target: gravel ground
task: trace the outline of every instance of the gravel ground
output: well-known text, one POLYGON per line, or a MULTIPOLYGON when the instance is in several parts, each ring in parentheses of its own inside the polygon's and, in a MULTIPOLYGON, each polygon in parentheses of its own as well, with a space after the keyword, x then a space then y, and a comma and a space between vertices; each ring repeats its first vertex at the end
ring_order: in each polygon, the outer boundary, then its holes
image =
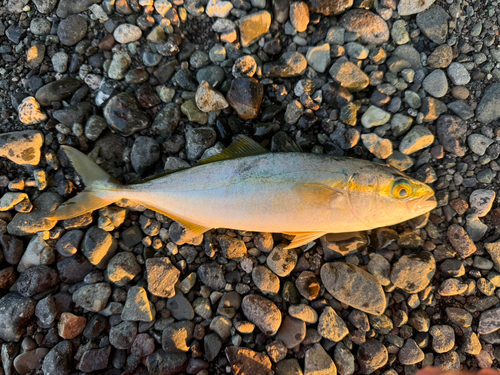
POLYGON ((287 0, 4 0, 0 8, 0 311, 1 374, 224 374, 414 374, 422 367, 431 365, 450 370, 499 367, 500 354, 500 213, 497 200, 500 142, 500 8, 498 0, 311 0, 306 3, 287 0), (247 135, 274 152, 285 152, 298 145, 306 152, 362 158, 388 164, 434 187, 439 205, 430 214, 393 227, 349 234, 330 234, 297 249, 284 250, 292 236, 216 229, 194 238, 187 238, 180 224, 128 200, 76 218, 57 222, 46 217, 61 203, 85 188, 59 146, 68 144, 84 152, 120 181, 129 184, 160 172, 184 168, 225 149, 238 134, 247 135))

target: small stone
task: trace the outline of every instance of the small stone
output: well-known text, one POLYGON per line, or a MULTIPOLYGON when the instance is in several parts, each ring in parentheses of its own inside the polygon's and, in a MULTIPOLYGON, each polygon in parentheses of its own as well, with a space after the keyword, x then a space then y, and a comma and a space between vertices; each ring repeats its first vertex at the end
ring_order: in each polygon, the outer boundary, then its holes
POLYGON ((267 268, 263 266, 257 266, 253 268, 252 275, 252 280, 254 281, 255 285, 262 293, 267 294, 278 294, 280 287, 280 282, 278 277, 271 271, 267 268))
POLYGON ((128 53, 123 51, 119 51, 118 53, 114 54, 110 66, 109 64, 108 75, 110 79, 120 80, 124 78, 128 70, 128 69, 132 62, 131 58, 128 53))
POLYGON ((32 69, 38 66, 42 63, 45 56, 45 52, 46 48, 44 44, 37 43, 28 49, 27 54, 27 59, 26 63, 27 67, 32 68, 32 69))
POLYGON ((400 45, 408 43, 410 41, 410 37, 408 31, 408 27, 407 23, 403 20, 398 20, 396 21, 395 21, 391 30, 391 35, 396 44, 400 45))
POLYGON ((35 312, 36 303, 33 299, 24 297, 17 293, 8 293, 0 298, 0 320, 3 324, 0 324, 0 338, 5 341, 10 342, 18 342, 26 331, 26 328, 32 316, 35 312))
POLYGON ((131 158, 130 156, 132 166, 137 173, 142 176, 146 176, 150 172, 153 170, 155 165, 160 158, 160 146, 154 139, 143 136, 139 136, 135 141, 132 147, 131 154, 131 158))
POLYGON ((407 16, 423 12, 431 6, 436 0, 424 0, 417 2, 410 0, 401 0, 398 5, 397 11, 400 16, 407 16))
POLYGON ((126 321, 136 321, 149 322, 153 321, 155 315, 155 311, 152 306, 148 299, 146 290, 144 288, 137 286, 131 286, 127 293, 127 299, 121 315, 121 318, 126 321))
POLYGON ((447 325, 435 325, 430 328, 429 333, 433 336, 432 345, 433 350, 437 353, 444 353, 452 350, 455 344, 455 333, 452 327, 447 325))
POLYGON ((121 323, 112 327, 109 332, 109 341, 112 346, 117 349, 127 350, 131 348, 137 334, 137 323, 125 321, 121 323))
POLYGON ((336 81, 342 86, 353 92, 362 90, 368 86, 369 82, 369 77, 353 63, 344 58, 339 58, 332 66, 329 71, 329 73, 335 81, 336 81))
POLYGON ((311 375, 318 375, 337 374, 337 369, 333 360, 328 354, 320 343, 316 343, 305 352, 304 374, 311 375))
POLYGON ((316 323, 318 319, 318 316, 315 310, 311 307, 305 304, 301 304, 297 305, 293 305, 289 306, 288 311, 289 315, 293 317, 301 320, 307 323, 316 323))
POLYGON ((390 36, 390 33, 386 22, 381 17, 376 14, 364 9, 352 9, 343 14, 339 21, 339 25, 345 28, 345 30, 358 34, 360 41, 366 44, 378 45, 388 41, 390 36))
POLYGON ((437 98, 440 98, 447 94, 448 88, 448 83, 444 71, 440 69, 436 69, 430 74, 426 77, 422 83, 424 90, 431 95, 437 98))
POLYGON ((221 248, 223 256, 228 259, 236 259, 245 257, 247 254, 247 249, 243 241, 226 235, 219 235, 217 239, 221 248))
POLYGON ((175 293, 174 286, 179 278, 180 272, 169 260, 167 257, 156 257, 154 258, 149 258, 146 262, 148 288, 149 292, 158 297, 171 298, 175 293))
POLYGON ((226 356, 232 369, 234 375, 256 374, 263 375, 270 375, 273 373, 271 369, 272 365, 268 356, 263 353, 256 352, 250 349, 234 346, 230 346, 225 349, 226 356))
POLYGON ((206 14, 210 17, 215 17, 226 18, 229 14, 232 9, 233 9, 233 5, 230 1, 210 0, 209 1, 205 10, 206 14))
POLYGON ((428 38, 433 42, 437 44, 442 44, 446 42, 448 31, 448 21, 450 17, 448 13, 441 7, 437 5, 433 5, 433 6, 417 15, 416 20, 418 26, 424 35, 428 38))
POLYGON ((107 276, 111 282, 112 282, 117 286, 123 286, 127 284, 136 276, 141 272, 141 267, 137 262, 134 254, 130 252, 120 252, 111 258, 107 266, 107 276))
POLYGON ((427 128, 423 126, 417 125, 412 128, 405 136, 401 142, 400 145, 399 151, 404 154, 409 155, 430 146, 434 141, 434 136, 427 128))
POLYGON ((154 132, 159 135, 166 139, 170 138, 176 129, 180 120, 181 114, 180 108, 176 103, 171 103, 164 106, 162 110, 157 114, 151 127, 154 132))
POLYGON ((94 312, 98 312, 102 310, 106 307, 108 300, 111 294, 111 288, 109 284, 105 283, 95 283, 97 284, 84 285, 74 292, 72 298, 74 302, 82 307, 87 310, 94 312))
MULTIPOLYGON (((27 351, 17 356, 14 361, 14 367, 16 371, 20 374, 28 374, 35 370, 39 369, 42 365, 43 358, 46 356, 50 349, 44 348, 38 348, 34 350, 27 351)), ((6 364, 4 361, 4 366, 6 364)))
MULTIPOLYGON (((436 48, 428 58, 427 61, 428 65, 433 69, 441 69, 448 68, 452 62, 453 58, 453 52, 451 47, 446 44, 442 44, 436 48)), ((456 84, 451 76, 448 71, 448 75, 452 81, 453 84, 456 84)))
POLYGON ((44 358, 42 366, 42 370, 44 374, 64 375, 68 375, 73 369, 72 364, 73 357, 72 346, 71 341, 65 340, 55 345, 44 358))
POLYGON ((202 81, 198 87, 195 98, 197 107, 204 112, 210 112, 219 111, 228 107, 229 105, 223 95, 214 89, 206 81, 202 81))
POLYGON ((454 279, 447 279, 442 282, 438 290, 438 293, 442 296, 451 296, 460 295, 466 292, 467 288, 467 284, 465 284, 461 281, 453 278, 454 279))
POLYGON ((120 25, 114 30, 113 35, 114 39, 119 43, 126 44, 139 40, 142 36, 142 30, 137 26, 125 23, 120 25))
POLYGON ((448 76, 453 84, 459 86, 465 85, 469 83, 471 79, 470 75, 466 68, 460 63, 456 62, 452 62, 449 66, 447 70, 447 72, 448 76))
POLYGON ((240 20, 240 35, 242 47, 246 47, 258 41, 262 36, 268 32, 271 24, 271 14, 267 11, 260 11, 243 17, 240 20))
POLYGON ((330 48, 330 43, 326 43, 317 46, 309 47, 306 55, 306 59, 309 66, 313 68, 317 72, 324 73, 330 64, 331 63, 330 48))
POLYGON ((491 333, 497 331, 500 327, 500 308, 496 308, 494 309, 488 310, 481 313, 479 320, 478 333, 482 335, 491 333))
POLYGON ((306 31, 309 23, 309 9, 306 3, 300 1, 297 2, 293 2, 290 6, 290 21, 293 26, 298 32, 302 32, 306 31))
POLYGON ((203 284, 209 287, 213 290, 219 290, 223 289, 226 285, 225 277, 220 265, 216 263, 203 263, 198 269, 197 274, 203 284))
MULTIPOLYGON (((109 100, 104 108, 104 116, 110 128, 123 136, 129 136, 149 126, 150 122, 149 118, 140 107, 134 95, 125 91, 113 97, 109 100)), ((153 130, 155 129, 156 118, 152 126, 153 130)))
POLYGON ((152 354, 146 357, 146 362, 147 370, 148 374, 153 375, 172 374, 176 374, 181 372, 185 370, 187 366, 188 360, 188 356, 184 353, 168 353, 161 349, 156 351, 152 354))
POLYGON ((462 258, 466 258, 476 252, 476 247, 465 231, 460 225, 456 224, 452 224, 448 229, 447 236, 454 249, 459 253, 462 258))
POLYGON ((188 160, 196 160, 201 157, 204 151, 215 144, 216 138, 216 133, 214 129, 210 127, 201 127, 194 129, 187 131, 185 136, 186 140, 186 151, 188 160))
POLYGON ((193 331, 195 326, 193 322, 189 321, 183 321, 179 322, 176 322, 169 325, 163 330, 162 337, 162 347, 166 352, 173 353, 184 353, 189 351, 189 346, 193 337, 193 331))
POLYGON ((445 150, 454 154, 460 157, 464 156, 466 149, 465 145, 467 129, 467 126, 465 122, 456 116, 442 115, 438 120, 436 131, 439 142, 445 150))
POLYGON ((75 14, 68 17, 60 22, 57 31, 57 35, 61 43, 66 46, 72 46, 76 44, 86 36, 87 30, 87 20, 80 16, 75 14))
POLYGON ((386 124, 390 120, 391 116, 390 113, 387 112, 378 107, 371 105, 361 117, 361 123, 365 128, 369 128, 386 124))
POLYGON ((307 61, 305 57, 301 53, 294 51, 290 51, 282 54, 277 62, 269 62, 264 64, 263 69, 264 75, 273 78, 277 77, 286 78, 294 77, 302 75, 307 67, 307 61))
POLYGON ((377 340, 373 338, 369 338, 364 344, 361 344, 358 350, 357 355, 360 367, 360 372, 363 374, 370 374, 376 370, 380 368, 386 364, 388 360, 388 353, 386 347, 382 343, 377 340))
POLYGON ((425 289, 429 284, 435 274, 436 266, 434 258, 429 252, 420 252, 419 254, 402 256, 393 267, 391 273, 391 282, 397 287, 408 293, 416 293, 425 289))
POLYGON ((471 151, 480 156, 484 155, 486 151, 486 150, 493 142, 493 140, 481 134, 472 134, 467 138, 467 142, 471 150, 471 151))
POLYGON ((281 313, 274 303, 267 299, 258 295, 248 295, 243 298, 242 305, 243 312, 246 317, 259 328, 262 332, 268 336, 272 336, 276 334, 281 324, 281 313))
POLYGON ((288 316, 284 318, 276 337, 276 339, 283 342, 288 349, 292 349, 300 345, 300 344, 304 339, 306 335, 306 325, 304 321, 288 316))
POLYGON ((40 150, 43 143, 44 138, 41 132, 30 130, 15 132, 0 134, 0 157, 5 157, 14 162, 21 165, 36 165, 39 163, 41 154, 40 150))
POLYGON ((337 314, 333 308, 326 306, 323 311, 319 318, 317 331, 320 335, 325 338, 332 341, 337 342, 341 341, 341 340, 350 333, 345 323, 337 314))
POLYGON ((81 316, 77 316, 68 312, 63 312, 59 320, 58 325, 58 332, 59 336, 65 339, 72 339, 76 337, 82 333, 86 325, 87 321, 85 317, 81 316))
POLYGON ((208 115, 197 107, 195 99, 191 99, 184 102, 181 106, 181 112, 188 117, 189 121, 198 123, 203 125, 207 123, 208 121, 208 115))
POLYGON ((20 294, 26 297, 30 297, 36 294, 43 292, 57 284, 59 281, 59 277, 57 271, 52 268, 45 265, 39 265, 28 269, 20 275, 17 281, 17 289, 20 294))
POLYGON ((258 116, 260 107, 263 97, 263 89, 261 84, 254 78, 237 78, 232 81, 231 87, 226 97, 229 104, 237 113, 242 119, 247 120, 256 118, 258 116))
POLYGON ((406 365, 413 365, 419 363, 423 361, 425 356, 424 353, 413 339, 409 338, 406 341, 403 347, 399 350, 398 358, 401 364, 406 365))
POLYGON ((281 277, 286 277, 292 272, 296 265, 298 258, 297 254, 295 249, 282 249, 276 246, 269 255, 266 260, 268 267, 277 275, 281 277))
POLYGON ((380 159, 385 159, 389 157, 393 152, 393 148, 391 140, 385 139, 380 137, 374 133, 370 134, 362 134, 361 139, 364 146, 376 157, 380 159))
POLYGON ((321 269, 321 279, 325 287, 329 293, 340 301, 364 312, 376 315, 380 315, 384 312, 386 305, 385 294, 374 276, 363 270, 353 265, 344 263, 325 263, 321 269))
POLYGON ((190 303, 182 293, 178 292, 173 296, 167 300, 167 308, 170 310, 173 317, 178 320, 192 320, 195 315, 192 305, 190 303))

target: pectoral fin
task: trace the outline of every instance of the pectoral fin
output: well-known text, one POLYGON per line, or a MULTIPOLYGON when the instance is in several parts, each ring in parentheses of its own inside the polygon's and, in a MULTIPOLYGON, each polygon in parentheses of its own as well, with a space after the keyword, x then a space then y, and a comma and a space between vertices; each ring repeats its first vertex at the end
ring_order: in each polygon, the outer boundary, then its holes
POLYGON ((328 205, 332 207, 335 205, 335 201, 343 195, 343 192, 340 190, 326 185, 313 183, 305 183, 303 184, 297 185, 293 188, 294 192, 300 196, 304 200, 312 204, 321 205, 328 205))
POLYGON ((322 236, 326 234, 327 233, 319 232, 287 232, 284 234, 295 235, 295 237, 291 243, 286 247, 283 249, 289 249, 296 248, 309 243, 322 236))

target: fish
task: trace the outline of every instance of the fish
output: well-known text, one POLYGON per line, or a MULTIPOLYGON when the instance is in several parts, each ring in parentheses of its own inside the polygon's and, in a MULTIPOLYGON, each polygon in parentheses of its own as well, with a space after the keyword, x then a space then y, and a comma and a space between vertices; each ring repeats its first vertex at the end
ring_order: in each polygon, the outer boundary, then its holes
POLYGON ((362 231, 394 225, 424 214, 435 208, 437 203, 431 187, 388 166, 361 159, 300 152, 272 153, 249 137, 239 135, 230 146, 220 153, 200 161, 192 167, 154 176, 135 184, 125 185, 116 180, 83 153, 69 146, 61 146, 86 186, 83 191, 58 207, 49 218, 59 220, 72 218, 101 208, 123 199, 128 199, 167 216, 181 224, 185 230, 186 238, 193 238, 214 228, 220 228, 256 232, 282 233, 295 236, 286 248, 291 249, 307 244, 328 233, 340 233, 362 231))

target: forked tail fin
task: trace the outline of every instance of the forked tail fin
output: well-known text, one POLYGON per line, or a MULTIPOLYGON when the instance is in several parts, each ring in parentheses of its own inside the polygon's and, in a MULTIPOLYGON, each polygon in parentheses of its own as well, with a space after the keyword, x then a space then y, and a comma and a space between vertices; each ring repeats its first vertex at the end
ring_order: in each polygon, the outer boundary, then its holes
POLYGON ((79 151, 69 146, 61 146, 77 172, 82 178, 86 186, 86 189, 73 198, 60 205, 50 217, 59 220, 63 220, 71 218, 99 209, 115 202, 123 198, 123 185, 118 181, 107 173, 86 155, 79 151))

